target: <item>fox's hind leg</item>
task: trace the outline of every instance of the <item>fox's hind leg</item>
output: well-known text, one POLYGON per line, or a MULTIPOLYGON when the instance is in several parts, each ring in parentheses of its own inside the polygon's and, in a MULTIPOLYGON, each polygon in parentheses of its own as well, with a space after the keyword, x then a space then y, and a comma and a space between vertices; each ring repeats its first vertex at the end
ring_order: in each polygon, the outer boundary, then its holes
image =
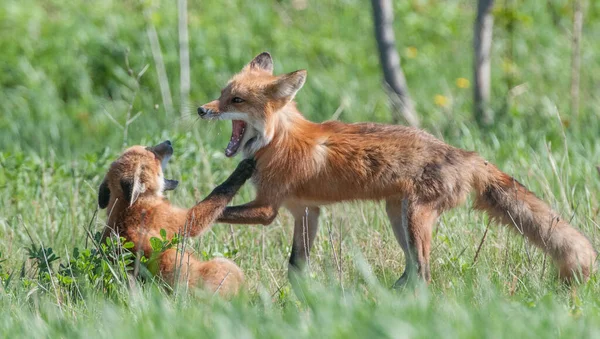
POLYGON ((404 286, 408 283, 414 283, 417 276, 427 282, 431 280, 429 263, 430 259, 430 249, 433 226, 439 214, 433 209, 425 205, 415 203, 407 199, 395 198, 386 200, 386 211, 390 220, 394 233, 405 254, 406 262, 405 270, 401 277, 397 280, 393 287, 400 288, 404 286))
POLYGON ((310 251, 314 242, 318 228, 318 220, 321 208, 312 206, 311 207, 289 203, 283 205, 290 211, 294 218, 294 228, 293 241, 291 253, 289 260, 288 271, 288 278, 296 290, 298 278, 302 277, 303 272, 310 255, 310 251))
POLYGON ((173 249, 169 249, 161 254, 159 265, 161 277, 174 289, 178 283, 180 288, 190 289, 201 287, 210 292, 219 294, 224 297, 230 297, 238 293, 244 281, 244 275, 240 268, 232 261, 224 258, 217 258, 207 261, 201 261, 189 252, 183 252, 173 249))

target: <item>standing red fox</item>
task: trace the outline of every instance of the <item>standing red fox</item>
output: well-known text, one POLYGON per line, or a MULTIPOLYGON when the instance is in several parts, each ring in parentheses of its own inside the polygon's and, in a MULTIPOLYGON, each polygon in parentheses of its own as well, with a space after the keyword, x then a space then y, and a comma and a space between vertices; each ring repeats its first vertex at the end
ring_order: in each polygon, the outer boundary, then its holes
POLYGON ((430 250, 433 225, 440 214, 464 202, 469 192, 475 192, 475 208, 486 211, 497 221, 509 225, 551 256, 558 267, 560 277, 568 282, 577 277, 586 280, 594 269, 596 253, 588 239, 517 181, 475 153, 453 147, 420 130, 403 126, 368 123, 347 124, 335 121, 316 123, 307 120, 297 109, 293 99, 304 83, 307 75, 305 69, 274 77, 272 57, 267 53, 261 53, 230 80, 218 99, 199 107, 198 112, 203 119, 233 120, 232 136, 225 152, 230 158, 242 150, 245 157, 254 157, 258 168, 253 178, 257 191, 256 199, 244 205, 226 208, 218 222, 245 224, 271 224, 282 205, 289 210, 295 218, 294 238, 290 260, 290 269, 302 269, 317 232, 320 205, 349 200, 383 200, 395 235, 405 254, 406 266, 404 273, 394 286, 402 286, 414 273, 426 281, 430 281, 430 250))
MULTIPOLYGON (((99 188, 98 201, 99 208, 107 208, 107 224, 103 233, 103 239, 112 234, 117 234, 134 243, 134 251, 142 251, 145 256, 150 257, 152 252, 150 241, 151 237, 160 238, 160 230, 164 229, 169 240, 176 234, 185 234, 194 238, 206 230, 221 213, 239 189, 252 174, 254 167, 253 161, 248 159, 241 162, 233 174, 223 183, 214 189, 210 195, 189 210, 171 205, 163 196, 163 191, 176 189, 177 181, 165 179, 163 175, 163 168, 174 152, 169 140, 153 147, 134 146, 127 149, 111 166, 99 188)), ((203 262, 194 257, 191 253, 169 249, 158 256, 158 274, 171 286, 178 282, 194 287, 201 287, 224 296, 229 296, 238 292, 244 279, 242 271, 230 260, 219 258, 203 262)))

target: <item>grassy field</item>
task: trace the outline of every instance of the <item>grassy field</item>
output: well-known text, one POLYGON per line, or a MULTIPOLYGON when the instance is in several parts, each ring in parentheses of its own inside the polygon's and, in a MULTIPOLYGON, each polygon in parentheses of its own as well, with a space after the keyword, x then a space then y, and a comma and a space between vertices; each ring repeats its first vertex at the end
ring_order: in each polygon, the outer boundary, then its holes
MULTIPOLYGON (((412 292, 393 292, 389 288, 403 271, 404 259, 380 203, 353 203, 326 207, 309 266, 306 302, 300 302, 292 291, 286 277, 292 234, 291 216, 284 211, 270 227, 218 225, 188 245, 202 257, 226 256, 233 259, 247 274, 246 292, 229 303, 208 295, 166 294, 157 282, 128 285, 120 267, 111 267, 92 251, 95 247, 87 235, 103 228, 104 211, 96 212, 97 187, 109 165, 127 144, 154 144, 168 138, 176 150, 166 175, 180 181, 180 187, 168 196, 175 204, 190 206, 228 176, 240 159, 227 159, 222 153, 230 134, 230 123, 197 121, 195 107, 217 97, 222 84, 255 55, 266 49, 274 56, 276 73, 308 68, 308 82, 297 96, 298 106, 313 121, 323 121, 337 115, 344 122, 370 121, 391 122, 391 111, 381 81, 369 1, 189 1, 191 102, 180 103, 177 9, 173 1, 62 1, 4 0, 0 6, 0 335, 4 337, 228 337, 481 337, 600 337, 600 282, 597 276, 575 290, 560 285, 549 257, 509 230, 492 224, 482 244, 488 218, 470 209, 470 204, 442 215, 433 236, 432 284, 412 292), (167 79, 159 79, 148 33, 157 30, 167 79), (161 95, 160 81, 170 86, 172 110, 161 95), (79 270, 71 278, 69 267, 79 270), (125 127, 128 118, 138 117, 125 127)), ((475 10, 471 1, 428 1, 397 2, 395 9, 398 46, 410 89, 425 129, 453 145, 478 152, 530 188, 590 237, 596 247, 600 242, 600 179, 595 166, 600 164, 600 56, 600 2, 587 2, 582 43, 581 106, 579 116, 570 111, 570 73, 571 3, 565 0, 501 2, 495 10, 492 101, 497 123, 485 130, 478 127, 471 115, 471 33, 475 10)), ((255 194, 248 184, 233 202, 248 202, 255 194)))

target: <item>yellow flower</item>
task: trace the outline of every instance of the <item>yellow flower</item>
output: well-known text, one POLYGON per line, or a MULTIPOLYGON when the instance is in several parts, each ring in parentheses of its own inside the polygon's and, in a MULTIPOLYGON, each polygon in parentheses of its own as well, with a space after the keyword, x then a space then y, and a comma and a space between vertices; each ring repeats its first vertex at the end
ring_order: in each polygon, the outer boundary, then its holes
POLYGON ((502 69, 504 73, 509 74, 515 74, 517 69, 515 64, 509 59, 505 59, 503 60, 502 61, 502 69))
POLYGON ((160 26, 161 22, 162 22, 162 18, 161 14, 155 11, 152 13, 151 14, 150 19, 152 23, 156 26, 160 26))
POLYGON ((407 58, 411 59, 415 58, 418 54, 418 52, 417 48, 413 46, 410 46, 405 49, 405 53, 407 58))
POLYGON ((434 96, 434 103, 438 106, 443 107, 447 107, 447 106, 449 102, 448 97, 438 94, 434 96))
POLYGON ((456 78, 456 86, 462 89, 465 89, 470 87, 470 83, 468 79, 460 77, 462 78, 456 78))

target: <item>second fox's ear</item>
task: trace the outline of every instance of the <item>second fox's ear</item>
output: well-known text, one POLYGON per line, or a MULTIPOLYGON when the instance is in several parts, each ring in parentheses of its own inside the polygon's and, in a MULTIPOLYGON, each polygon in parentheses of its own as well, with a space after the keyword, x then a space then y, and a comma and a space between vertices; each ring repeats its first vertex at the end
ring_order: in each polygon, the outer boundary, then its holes
POLYGON ((98 199, 98 205, 100 209, 104 209, 108 206, 110 199, 110 190, 108 186, 107 180, 105 177, 99 188, 98 199))
POLYGON ((141 172, 141 168, 138 167, 135 173, 133 178, 125 178, 121 179, 120 183, 124 198, 129 204, 129 206, 132 206, 141 194, 145 192, 146 189, 144 184, 141 183, 140 178, 141 172))
POLYGON ((277 80, 273 83, 272 88, 272 92, 274 97, 280 99, 284 99, 292 100, 295 96, 298 91, 302 88, 305 82, 307 74, 307 70, 300 70, 279 76, 277 80))
POLYGON ((271 55, 267 52, 263 52, 255 57, 253 60, 244 67, 244 70, 247 70, 251 68, 262 70, 267 72, 270 74, 274 73, 273 72, 273 61, 271 55))

